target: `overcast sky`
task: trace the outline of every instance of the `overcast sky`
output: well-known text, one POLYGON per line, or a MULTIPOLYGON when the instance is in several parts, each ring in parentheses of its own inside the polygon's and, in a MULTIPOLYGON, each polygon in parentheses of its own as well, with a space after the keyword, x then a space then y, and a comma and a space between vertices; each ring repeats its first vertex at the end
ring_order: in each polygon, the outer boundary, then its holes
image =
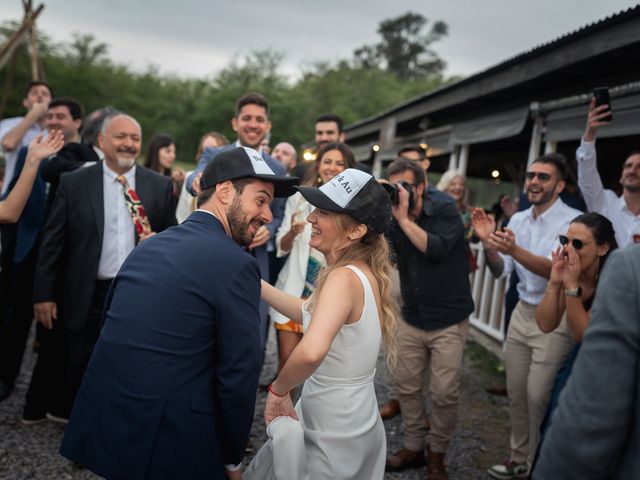
MULTIPOLYGON (((633 6, 638 2, 618 0, 394 0, 324 0, 320 1, 288 0, 264 1, 250 0, 213 1, 209 0, 42 0, 46 5, 37 25, 56 41, 69 41, 71 32, 92 33, 101 41, 108 44, 110 59, 139 71, 154 63, 164 73, 175 73, 185 77, 206 77, 223 68, 233 57, 263 48, 272 48, 285 54, 284 72, 293 76, 305 62, 350 57, 354 48, 377 41, 376 29, 381 20, 398 16, 410 11, 420 13, 431 20, 442 20, 449 24, 449 36, 433 46, 448 63, 447 75, 470 75, 590 23, 633 6)), ((0 20, 21 19, 22 3, 18 0, 1 0, 0 5, 0 20)))

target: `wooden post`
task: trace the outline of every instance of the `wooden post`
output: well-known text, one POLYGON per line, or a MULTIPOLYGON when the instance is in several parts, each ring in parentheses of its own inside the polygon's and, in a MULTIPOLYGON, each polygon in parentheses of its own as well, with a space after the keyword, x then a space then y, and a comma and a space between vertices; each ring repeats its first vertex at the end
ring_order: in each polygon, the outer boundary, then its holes
MULTIPOLYGON (((394 117, 389 117, 384 121, 379 134, 379 144, 380 150, 388 149, 393 147, 395 142, 396 128, 396 121, 394 117)), ((382 159, 380 155, 376 155, 374 159, 372 171, 373 177, 380 178, 382 171, 382 159)))
MULTIPOLYGON (((11 55, 19 45, 22 40, 35 23, 36 20, 44 8, 42 4, 34 11, 25 11, 25 17, 20 27, 7 41, 0 49, 0 69, 11 59, 11 55)), ((27 3, 23 1, 25 8, 30 7, 31 2, 27 3)))
POLYGON ((31 64, 32 80, 36 81, 41 80, 38 58, 37 41, 35 26, 32 22, 30 29, 30 35, 31 57, 31 64))

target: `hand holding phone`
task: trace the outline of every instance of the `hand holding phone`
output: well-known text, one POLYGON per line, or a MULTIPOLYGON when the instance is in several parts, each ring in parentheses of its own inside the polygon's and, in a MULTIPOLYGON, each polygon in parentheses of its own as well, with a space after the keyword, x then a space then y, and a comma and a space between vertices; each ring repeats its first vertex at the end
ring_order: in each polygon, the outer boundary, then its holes
POLYGON ((598 87, 593 89, 593 96, 595 99, 595 104, 596 108, 603 105, 608 105, 608 115, 601 118, 601 121, 608 122, 612 121, 613 117, 611 107, 611 103, 609 91, 608 87, 598 87))

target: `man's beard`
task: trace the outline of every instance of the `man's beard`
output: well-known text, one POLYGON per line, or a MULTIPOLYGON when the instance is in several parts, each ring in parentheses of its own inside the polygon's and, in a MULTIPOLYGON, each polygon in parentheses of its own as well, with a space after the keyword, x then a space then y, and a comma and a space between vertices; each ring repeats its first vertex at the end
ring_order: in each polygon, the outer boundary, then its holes
POLYGON ((533 201, 531 199, 528 192, 527 198, 532 205, 543 205, 549 202, 550 202, 553 197, 555 188, 548 191, 544 191, 544 190, 540 193, 540 197, 539 200, 533 201))
POLYGON ((133 167, 135 163, 135 158, 127 158, 119 156, 116 156, 117 165, 121 168, 124 168, 129 169, 133 167))
POLYGON ((227 214, 232 239, 241 246, 247 246, 252 243, 255 233, 249 233, 249 227, 253 220, 248 219, 246 214, 242 208, 239 196, 236 196, 228 209, 227 214))
POLYGON ((626 177, 622 177, 620 183, 624 189, 630 192, 634 193, 640 191, 640 185, 638 185, 637 181, 635 182, 631 181, 629 182, 626 177))

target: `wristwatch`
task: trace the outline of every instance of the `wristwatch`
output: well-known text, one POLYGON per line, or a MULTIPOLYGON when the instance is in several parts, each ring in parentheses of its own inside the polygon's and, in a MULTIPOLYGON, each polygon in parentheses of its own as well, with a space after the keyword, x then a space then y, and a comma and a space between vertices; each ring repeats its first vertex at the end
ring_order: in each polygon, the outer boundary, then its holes
POLYGON ((581 297, 582 293, 582 289, 579 285, 577 288, 573 289, 565 289, 565 296, 580 297, 581 297))

